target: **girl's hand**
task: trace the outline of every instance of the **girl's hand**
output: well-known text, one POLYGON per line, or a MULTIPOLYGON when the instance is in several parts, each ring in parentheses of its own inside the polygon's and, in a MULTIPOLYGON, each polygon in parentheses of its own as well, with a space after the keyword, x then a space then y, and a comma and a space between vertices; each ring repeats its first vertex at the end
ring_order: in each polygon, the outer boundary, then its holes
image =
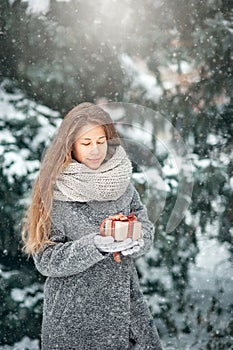
POLYGON ((138 246, 138 241, 131 241, 133 240, 129 238, 123 241, 116 242, 113 237, 109 236, 102 236, 98 234, 94 237, 94 242, 96 246, 100 251, 105 252, 122 252, 129 249, 135 247, 137 244, 138 246))
POLYGON ((137 245, 134 246, 121 252, 121 253, 123 256, 132 255, 135 253, 137 253, 144 245, 144 240, 142 239, 140 239, 136 241, 135 240, 135 244, 137 241, 137 245))

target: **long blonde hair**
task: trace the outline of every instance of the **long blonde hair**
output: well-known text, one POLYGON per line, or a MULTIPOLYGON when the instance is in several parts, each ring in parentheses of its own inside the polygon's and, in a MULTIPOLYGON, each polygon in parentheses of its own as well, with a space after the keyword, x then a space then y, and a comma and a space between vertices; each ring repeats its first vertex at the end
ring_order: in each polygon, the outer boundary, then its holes
POLYGON ((91 103, 85 102, 75 107, 66 115, 59 128, 56 136, 44 155, 39 173, 33 187, 31 203, 27 211, 23 224, 22 237, 24 244, 23 250, 26 254, 31 255, 38 253, 43 248, 45 244, 53 244, 50 240, 51 220, 50 216, 53 202, 53 191, 56 180, 63 169, 69 164, 72 159, 72 147, 77 135, 78 130, 87 124, 101 125, 104 129, 109 145, 120 145, 121 141, 112 120, 107 112, 100 107, 91 103))

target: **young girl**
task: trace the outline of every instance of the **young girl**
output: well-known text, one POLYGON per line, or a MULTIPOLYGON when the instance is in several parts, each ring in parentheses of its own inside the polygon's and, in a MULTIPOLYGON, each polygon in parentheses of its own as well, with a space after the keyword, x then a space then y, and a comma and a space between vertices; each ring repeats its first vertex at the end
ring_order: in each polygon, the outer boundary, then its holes
POLYGON ((140 289, 134 259, 148 251, 153 241, 153 226, 136 190, 130 181, 132 167, 109 115, 100 107, 90 103, 82 103, 70 111, 64 119, 53 142, 44 157, 38 177, 34 185, 32 200, 23 230, 24 249, 26 253, 32 254, 37 270, 47 278, 45 283, 42 331, 42 349, 47 350, 55 349, 104 350, 150 349, 155 350, 162 349, 159 337, 140 289), (105 218, 120 213, 126 216, 133 212, 142 224, 142 239, 133 243, 131 239, 120 242, 114 242, 112 237, 102 237, 99 233, 100 224, 105 218), (120 252, 121 262, 115 262, 113 252, 120 252))

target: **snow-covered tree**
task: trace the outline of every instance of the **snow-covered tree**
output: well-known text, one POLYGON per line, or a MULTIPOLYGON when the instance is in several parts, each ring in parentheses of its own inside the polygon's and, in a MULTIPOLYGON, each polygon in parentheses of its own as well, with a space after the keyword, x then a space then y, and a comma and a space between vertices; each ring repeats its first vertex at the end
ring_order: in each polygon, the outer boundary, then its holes
POLYGON ((1 232, 0 245, 1 312, 0 337, 0 344, 10 344, 22 338, 22 334, 31 337, 37 337, 40 330, 42 299, 42 280, 36 272, 31 263, 27 262, 21 251, 20 234, 23 214, 27 205, 32 184, 39 168, 41 157, 45 147, 53 135, 60 122, 59 113, 54 111, 43 105, 34 102, 29 99, 25 95, 12 80, 5 78, 0 81, 0 108, 1 112, 0 123, 0 173, 1 177, 0 196, 1 217, 0 228, 1 232))
POLYGON ((1 215, 2 219, 0 225, 1 232, 0 247, 1 251, 6 255, 15 256, 18 251, 20 226, 22 215, 22 211, 28 201, 29 191, 33 180, 39 167, 42 153, 47 143, 54 133, 60 121, 58 112, 53 111, 44 105, 38 104, 28 99, 16 85, 10 79, 2 79, 0 86, 0 107, 1 111, 0 134, 0 152, 1 164, 0 168, 1 178, 1 215))

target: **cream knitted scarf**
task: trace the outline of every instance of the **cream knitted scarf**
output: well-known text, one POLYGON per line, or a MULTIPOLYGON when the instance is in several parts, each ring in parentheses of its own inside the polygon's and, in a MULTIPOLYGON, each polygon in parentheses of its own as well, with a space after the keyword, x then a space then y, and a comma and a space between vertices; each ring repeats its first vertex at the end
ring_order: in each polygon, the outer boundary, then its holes
POLYGON ((100 166, 97 170, 92 170, 83 164, 73 160, 62 172, 58 178, 54 190, 54 200, 69 201, 87 202, 96 200, 97 201, 106 201, 118 199, 125 191, 130 181, 130 178, 132 174, 132 165, 123 147, 121 146, 117 146, 116 150, 112 157, 100 166))

